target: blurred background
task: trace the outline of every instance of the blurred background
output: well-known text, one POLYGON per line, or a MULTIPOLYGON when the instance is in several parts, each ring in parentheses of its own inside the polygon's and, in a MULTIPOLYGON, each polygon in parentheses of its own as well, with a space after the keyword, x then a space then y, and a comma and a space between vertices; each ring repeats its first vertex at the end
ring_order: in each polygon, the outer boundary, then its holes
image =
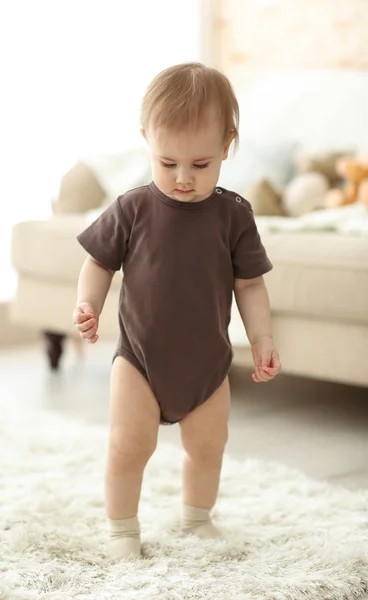
MULTIPOLYGON (((15 289, 16 276, 10 265, 10 240, 12 224, 30 218, 44 218, 50 214, 50 202, 57 194, 61 175, 80 157, 97 152, 119 152, 139 143, 139 104, 146 85, 155 73, 168 65, 183 61, 200 60, 222 68, 232 81, 241 101, 243 131, 261 136, 268 132, 280 134, 281 118, 284 140, 290 127, 295 130, 295 119, 288 122, 286 115, 298 109, 298 103, 321 103, 330 126, 328 132, 330 148, 335 142, 353 145, 367 138, 364 127, 354 133, 360 134, 360 140, 348 139, 338 132, 367 110, 366 83, 363 90, 363 77, 368 64, 368 13, 366 0, 212 0, 188 0, 183 5, 179 2, 137 0, 132 3, 121 0, 33 1, 14 0, 0 5, 0 38, 2 87, 0 123, 1 181, 3 213, 0 225, 1 263, 0 300, 9 299, 15 289), (325 75, 325 70, 335 70, 336 82, 340 71, 359 71, 360 75, 330 85, 333 74, 325 75), (257 90, 249 97, 249 87, 257 83, 257 90), (258 118, 254 120, 255 104, 258 108, 258 118), (335 117, 334 111, 339 113, 340 123, 335 117), (251 102, 252 113, 246 112, 251 102)), ((309 133, 308 143, 319 130, 314 146, 327 135, 320 131, 327 124, 319 122, 309 133)))
POLYGON ((0 298, 9 298, 15 287, 15 279, 10 272, 10 230, 15 222, 25 219, 44 218, 50 214, 50 201, 57 195, 60 176, 81 156, 97 152, 118 152, 136 144, 139 132, 139 105, 146 86, 155 73, 172 63, 200 59, 200 12, 197 0, 186 0, 185 10, 166 0, 127 2, 123 0, 92 1, 82 0, 50 1, 40 0, 30 3, 24 0, 0 3, 0 42, 2 89, 0 125, 2 205, 6 212, 0 224, 1 268, 0 298))
POLYGON ((82 348, 74 334, 71 316, 75 301, 78 274, 85 255, 74 238, 121 192, 150 181, 149 160, 139 134, 140 100, 151 78, 160 70, 175 63, 197 60, 224 70, 238 94, 241 112, 240 151, 224 164, 220 183, 251 200, 260 232, 275 268, 267 279, 272 305, 274 328, 285 372, 272 388, 253 388, 250 379, 251 353, 238 313, 234 310, 230 333, 235 348, 234 395, 241 418, 232 425, 239 435, 235 452, 258 450, 317 472, 358 483, 367 483, 368 300, 368 4, 366 0, 139 0, 32 0, 0 3, 1 108, 0 115, 1 200, 0 239, 0 370, 3 397, 22 404, 24 380, 32 401, 61 409, 75 407, 75 398, 99 397, 87 409, 105 414, 109 363, 117 330, 116 305, 122 277, 116 275, 101 321, 101 343, 95 348, 82 348), (253 399, 270 418, 267 439, 258 436, 253 399), (326 442, 326 420, 330 425, 330 456, 322 463, 317 459, 326 442), (248 420, 249 447, 241 446, 244 419, 248 420), (290 438, 290 418, 293 423, 294 441, 290 438), (302 450, 289 452, 292 442, 302 450), (20 366, 25 380, 17 375, 20 366))

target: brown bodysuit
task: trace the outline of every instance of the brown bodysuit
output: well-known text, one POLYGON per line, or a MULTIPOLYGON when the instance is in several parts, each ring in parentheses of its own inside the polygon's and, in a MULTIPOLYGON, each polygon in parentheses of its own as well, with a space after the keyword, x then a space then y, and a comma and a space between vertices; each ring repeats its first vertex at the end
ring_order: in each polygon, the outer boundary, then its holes
POLYGON ((168 197, 152 184, 134 189, 121 196, 104 211, 99 218, 78 236, 78 240, 88 253, 105 267, 116 271, 123 267, 124 277, 120 295, 119 318, 120 333, 116 353, 129 361, 148 381, 160 407, 162 423, 176 423, 208 399, 224 381, 232 361, 232 350, 228 335, 234 278, 250 279, 263 275, 272 268, 258 234, 250 203, 234 193, 218 187, 208 199, 195 203, 181 202, 168 197))

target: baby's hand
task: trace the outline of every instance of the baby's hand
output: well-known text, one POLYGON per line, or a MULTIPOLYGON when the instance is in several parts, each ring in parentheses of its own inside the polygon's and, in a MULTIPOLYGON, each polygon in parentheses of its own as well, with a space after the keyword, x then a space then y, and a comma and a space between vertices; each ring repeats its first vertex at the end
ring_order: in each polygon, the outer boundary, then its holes
POLYGON ((252 346, 252 351, 255 368, 255 373, 251 376, 256 383, 269 381, 272 379, 281 371, 281 365, 278 353, 274 345, 273 338, 266 336, 262 336, 252 346))
POLYGON ((81 302, 75 309, 73 313, 73 319, 75 327, 79 333, 82 339, 86 340, 89 343, 94 343, 100 338, 97 334, 98 324, 98 316, 93 306, 86 302, 81 302))

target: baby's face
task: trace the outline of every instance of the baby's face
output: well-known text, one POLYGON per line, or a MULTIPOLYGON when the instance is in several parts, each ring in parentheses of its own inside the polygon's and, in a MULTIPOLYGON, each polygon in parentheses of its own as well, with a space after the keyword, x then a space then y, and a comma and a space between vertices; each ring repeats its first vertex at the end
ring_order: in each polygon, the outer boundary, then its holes
POLYGON ((153 180, 159 189, 170 198, 184 202, 197 202, 208 198, 213 192, 218 180, 222 161, 227 158, 229 145, 224 143, 222 132, 214 121, 195 131, 182 131, 178 132, 160 128, 143 132, 146 138, 151 156, 153 180))

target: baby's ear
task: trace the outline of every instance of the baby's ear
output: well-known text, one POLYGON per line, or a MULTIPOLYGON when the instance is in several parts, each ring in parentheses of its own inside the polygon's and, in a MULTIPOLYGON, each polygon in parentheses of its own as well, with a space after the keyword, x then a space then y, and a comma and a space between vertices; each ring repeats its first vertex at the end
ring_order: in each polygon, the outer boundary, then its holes
POLYGON ((144 138, 145 139, 147 140, 147 137, 146 132, 144 128, 141 128, 140 131, 141 134, 144 138))
POLYGON ((225 160, 228 158, 229 152, 230 147, 232 142, 234 138, 234 134, 231 134, 231 135, 228 141, 225 143, 223 156, 223 160, 225 160))

